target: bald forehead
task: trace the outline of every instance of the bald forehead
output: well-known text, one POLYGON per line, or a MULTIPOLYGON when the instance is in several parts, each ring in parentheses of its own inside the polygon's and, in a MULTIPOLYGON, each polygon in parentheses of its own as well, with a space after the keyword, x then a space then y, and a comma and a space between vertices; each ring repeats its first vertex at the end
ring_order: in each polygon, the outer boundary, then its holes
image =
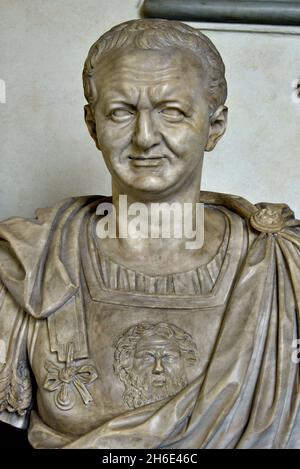
POLYGON ((187 49, 180 49, 176 47, 170 47, 162 49, 141 49, 130 47, 131 48, 119 49, 112 51, 99 62, 96 72, 100 72, 110 73, 117 69, 135 68, 137 72, 145 73, 157 70, 163 71, 169 68, 175 67, 183 73, 185 72, 186 68, 196 68, 198 72, 203 70, 202 64, 200 58, 196 56, 193 52, 187 49))
POLYGON ((123 91, 124 88, 128 93, 128 88, 138 85, 144 87, 150 86, 156 88, 157 92, 165 86, 183 89, 184 87, 188 88, 190 84, 198 89, 203 84, 203 90, 206 86, 206 74, 198 57, 190 51, 171 47, 161 50, 144 50, 128 48, 124 50, 117 50, 108 56, 103 58, 94 73, 94 77, 98 93, 104 95, 108 94, 113 90, 123 91))
POLYGON ((134 71, 136 79, 147 82, 150 78, 163 79, 167 80, 171 72, 172 77, 179 78, 187 74, 187 70, 193 71, 195 75, 206 75, 200 60, 194 53, 186 49, 182 50, 175 47, 168 47, 168 48, 156 50, 150 49, 139 49, 135 48, 117 49, 104 56, 96 68, 94 73, 94 77, 99 84, 104 78, 125 77, 130 72, 134 71))

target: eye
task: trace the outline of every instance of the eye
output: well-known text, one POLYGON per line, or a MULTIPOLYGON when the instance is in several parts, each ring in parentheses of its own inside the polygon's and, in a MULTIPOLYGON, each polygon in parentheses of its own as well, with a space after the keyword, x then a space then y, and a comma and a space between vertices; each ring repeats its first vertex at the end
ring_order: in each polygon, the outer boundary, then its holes
POLYGON ((178 358, 178 357, 174 355, 171 355, 167 354, 169 355, 164 355, 163 357, 163 361, 170 363, 171 363, 177 360, 178 358))
POLYGON ((143 360, 146 362, 150 362, 154 361, 154 356, 150 353, 144 353, 143 356, 143 360))
POLYGON ((163 361, 170 362, 173 360, 173 357, 169 355, 164 355, 163 357, 163 361))
POLYGON ((178 108, 172 107, 167 107, 160 110, 159 113, 167 120, 175 122, 178 122, 184 119, 185 115, 183 111, 178 108))
POLYGON ((132 110, 125 108, 117 108, 112 111, 111 110, 110 116, 112 119, 113 120, 117 122, 122 122, 130 119, 133 117, 134 113, 132 110))
POLYGON ((147 352, 139 352, 135 354, 135 358, 142 360, 142 361, 147 363, 148 362, 153 362, 154 360, 154 358, 152 354, 147 352))

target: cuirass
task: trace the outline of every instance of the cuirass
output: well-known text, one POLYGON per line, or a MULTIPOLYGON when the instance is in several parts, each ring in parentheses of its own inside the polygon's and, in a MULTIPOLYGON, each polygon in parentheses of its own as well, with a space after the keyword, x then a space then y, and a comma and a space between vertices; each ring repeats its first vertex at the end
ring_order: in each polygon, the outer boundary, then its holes
POLYGON ((131 409, 171 397, 187 385, 205 374, 222 323, 231 289, 234 283, 241 260, 245 242, 241 234, 243 227, 240 219, 224 209, 227 226, 226 235, 217 255, 208 265, 201 266, 194 271, 173 275, 171 280, 165 276, 152 278, 117 265, 108 259, 100 256, 89 234, 85 241, 89 247, 82 259, 81 287, 76 299, 64 305, 47 320, 40 320, 31 325, 29 346, 32 368, 38 385, 37 402, 39 416, 56 431, 80 434, 89 431, 104 422, 131 409))

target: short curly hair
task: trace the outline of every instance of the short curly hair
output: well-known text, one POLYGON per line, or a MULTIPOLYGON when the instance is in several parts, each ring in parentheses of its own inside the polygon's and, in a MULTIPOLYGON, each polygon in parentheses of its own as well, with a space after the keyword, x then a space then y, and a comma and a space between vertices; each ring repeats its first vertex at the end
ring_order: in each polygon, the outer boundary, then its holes
POLYGON ((93 77, 96 68, 100 65, 101 61, 108 52, 134 45, 136 48, 144 50, 148 49, 157 50, 173 47, 185 48, 193 52, 198 59, 203 68, 207 73, 208 80, 207 91, 207 97, 211 115, 221 105, 225 103, 227 96, 227 85, 225 77, 225 66, 219 53, 211 41, 202 33, 198 30, 178 21, 174 21, 159 19, 138 19, 119 24, 101 36, 92 46, 89 51, 83 70, 83 82, 85 98, 90 105, 92 110, 97 101, 97 91, 93 77))

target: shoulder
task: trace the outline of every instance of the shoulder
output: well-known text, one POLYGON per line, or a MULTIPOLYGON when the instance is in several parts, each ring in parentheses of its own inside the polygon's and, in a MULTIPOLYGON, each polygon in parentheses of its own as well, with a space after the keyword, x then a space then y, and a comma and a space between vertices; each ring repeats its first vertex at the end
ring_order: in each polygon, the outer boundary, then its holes
POLYGON ((0 223, 0 279, 13 297, 26 311, 37 317, 50 312, 49 306, 53 303, 45 286, 46 282, 55 282, 57 293, 58 291, 57 302, 64 301, 76 291, 76 255, 79 235, 82 224, 87 217, 96 212, 97 207, 103 200, 103 196, 86 196, 66 199, 56 203, 54 206, 36 210, 36 218, 28 219, 17 217, 7 219, 0 223), (68 258, 72 259, 68 263, 68 258))
POLYGON ((201 202, 214 205, 218 207, 224 207, 241 218, 245 223, 245 225, 251 234, 255 236, 261 233, 279 233, 283 231, 291 231, 295 233, 295 235, 299 234, 300 225, 300 221, 296 219, 294 213, 286 203, 272 203, 264 202, 253 204, 244 198, 236 195, 211 192, 201 192, 201 202))
POLYGON ((40 228, 40 232, 44 228, 53 224, 53 222, 57 222, 65 215, 73 212, 77 212, 85 207, 90 207, 97 206, 97 202, 100 203, 104 198, 104 196, 82 196, 80 197, 73 197, 64 199, 59 201, 50 207, 39 208, 36 210, 34 218, 12 217, 0 222, 0 239, 3 238, 3 233, 7 232, 18 233, 18 227, 20 232, 24 230, 25 226, 40 228))

